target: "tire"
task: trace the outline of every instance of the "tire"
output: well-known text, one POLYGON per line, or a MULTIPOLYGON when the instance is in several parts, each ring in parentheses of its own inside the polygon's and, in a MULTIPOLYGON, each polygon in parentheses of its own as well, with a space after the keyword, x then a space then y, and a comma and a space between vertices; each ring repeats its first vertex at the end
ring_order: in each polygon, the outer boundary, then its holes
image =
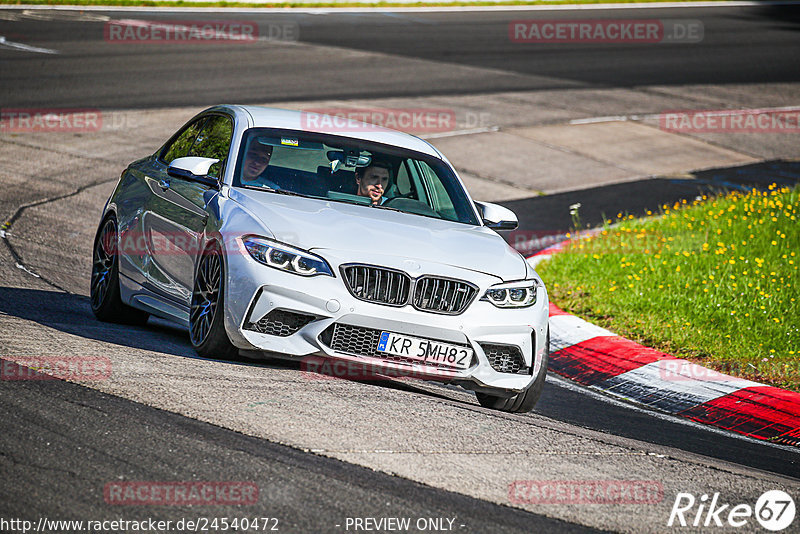
POLYGON ((481 406, 502 411, 516 413, 526 413, 531 411, 540 397, 543 390, 546 378, 549 356, 550 334, 548 327, 545 349, 540 370, 538 375, 534 381, 526 390, 508 398, 495 396, 479 392, 476 392, 476 396, 481 406))
POLYGON ((95 237, 92 260, 92 270, 90 284, 90 302, 92 311, 98 320, 109 322, 136 325, 143 325, 149 317, 148 313, 125 304, 121 301, 119 282, 119 266, 117 230, 116 218, 112 215, 103 220, 95 237))
POLYGON ((218 359, 230 359, 238 356, 238 350, 230 341, 224 327, 224 264, 219 247, 215 243, 201 255, 195 274, 190 309, 190 338, 195 351, 202 357, 218 359))

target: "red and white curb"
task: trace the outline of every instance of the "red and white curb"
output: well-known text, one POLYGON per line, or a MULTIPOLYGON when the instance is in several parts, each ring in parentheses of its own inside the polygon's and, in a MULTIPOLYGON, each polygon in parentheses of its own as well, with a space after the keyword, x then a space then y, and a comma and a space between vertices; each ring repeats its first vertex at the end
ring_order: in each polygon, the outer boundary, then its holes
MULTIPOLYGON (((588 387, 653 409, 755 438, 781 444, 800 446, 800 394, 723 374, 638 344, 565 312, 550 303, 550 321, 551 348, 549 370, 588 387)), ((560 243, 537 253, 527 259, 532 266, 562 250, 566 243, 560 243)))

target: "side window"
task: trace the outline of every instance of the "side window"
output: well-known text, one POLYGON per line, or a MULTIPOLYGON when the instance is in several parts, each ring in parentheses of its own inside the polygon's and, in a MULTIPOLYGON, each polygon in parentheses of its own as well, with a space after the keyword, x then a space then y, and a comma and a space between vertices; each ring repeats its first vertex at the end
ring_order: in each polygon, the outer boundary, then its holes
POLYGON ((210 117, 197 137, 188 155, 202 157, 218 159, 220 161, 210 167, 208 176, 219 179, 223 171, 230 147, 232 136, 232 121, 228 116, 216 115, 210 117))
POLYGON ((440 178, 436 173, 426 162, 420 161, 419 166, 430 194, 432 207, 446 218, 452 220, 457 220, 454 206, 452 200, 440 178))
POLYGON ((408 165, 407 161, 403 161, 398 170, 396 182, 397 187, 399 195, 408 195, 413 190, 407 167, 408 165))
POLYGON ((161 154, 160 160, 167 164, 178 158, 187 156, 189 151, 192 147, 199 132, 206 119, 205 116, 191 124, 183 130, 180 134, 161 154))
POLYGON ((415 160, 406 160, 407 168, 409 176, 410 189, 416 193, 416 199, 426 203, 426 204, 431 205, 431 201, 429 199, 429 194, 423 182, 423 174, 421 166, 422 162, 415 160))

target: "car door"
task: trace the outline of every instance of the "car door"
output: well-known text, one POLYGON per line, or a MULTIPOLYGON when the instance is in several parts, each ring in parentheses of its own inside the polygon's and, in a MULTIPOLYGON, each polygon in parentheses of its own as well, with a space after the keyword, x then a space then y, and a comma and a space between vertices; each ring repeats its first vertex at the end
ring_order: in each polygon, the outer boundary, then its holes
POLYGON ((221 160, 209 169, 209 176, 219 178, 223 173, 232 137, 232 119, 226 115, 214 114, 203 117, 188 126, 164 152, 160 162, 164 168, 151 188, 154 192, 145 215, 144 230, 152 252, 148 277, 153 289, 186 306, 190 304, 195 261, 203 242, 203 236, 208 216, 206 209, 208 203, 217 192, 213 189, 193 181, 172 177, 167 174, 168 164, 179 157, 190 156, 210 157, 221 160))
POLYGON ((168 163, 179 157, 186 156, 208 117, 204 116, 190 122, 175 134, 154 157, 149 159, 143 167, 142 177, 147 195, 142 205, 137 210, 140 214, 136 227, 136 255, 131 257, 131 262, 135 264, 134 279, 148 289, 162 295, 169 295, 168 289, 173 283, 158 266, 167 259, 163 258, 167 251, 164 241, 160 237, 166 233, 166 225, 160 222, 162 212, 167 211, 177 196, 170 189, 172 178, 167 174, 168 163))

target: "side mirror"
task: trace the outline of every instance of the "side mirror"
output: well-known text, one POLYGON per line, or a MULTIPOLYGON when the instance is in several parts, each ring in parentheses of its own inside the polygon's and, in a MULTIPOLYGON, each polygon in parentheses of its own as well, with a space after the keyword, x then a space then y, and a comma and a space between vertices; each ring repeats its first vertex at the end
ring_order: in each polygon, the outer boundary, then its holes
POLYGON ((217 179, 207 176, 211 166, 219 161, 218 159, 199 157, 183 157, 175 159, 171 162, 168 168, 168 175, 190 181, 196 182, 219 190, 219 183, 217 179))
POLYGON ((488 227, 497 230, 513 230, 517 228, 519 223, 517 217, 514 212, 500 205, 484 202, 477 202, 476 200, 475 204, 481 216, 482 222, 488 227))

